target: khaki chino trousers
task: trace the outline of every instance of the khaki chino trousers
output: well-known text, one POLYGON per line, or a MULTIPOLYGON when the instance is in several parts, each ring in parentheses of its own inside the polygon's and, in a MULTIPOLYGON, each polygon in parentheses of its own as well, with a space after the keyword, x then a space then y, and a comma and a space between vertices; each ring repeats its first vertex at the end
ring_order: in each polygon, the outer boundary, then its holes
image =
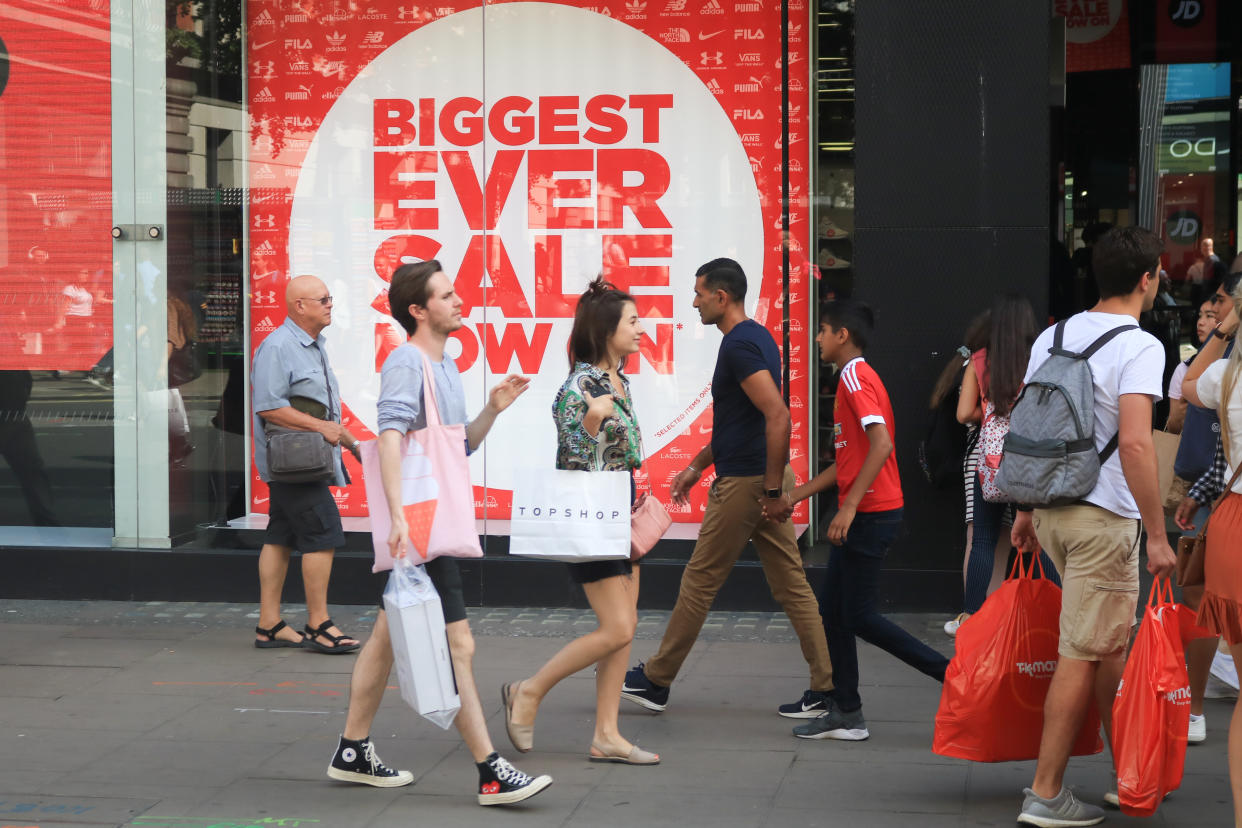
MULTIPOLYGON (((817 600, 805 576, 792 521, 776 523, 763 519, 758 499, 763 495, 763 476, 721 477, 713 482, 697 543, 683 573, 679 595, 658 651, 644 666, 647 679, 662 687, 671 685, 694 644, 719 589, 726 580, 748 540, 754 542, 772 595, 782 606, 800 642, 802 653, 810 669, 810 689, 820 691, 832 689, 832 668, 817 600)), ((793 471, 786 467, 782 489, 789 491, 794 485, 793 471)))

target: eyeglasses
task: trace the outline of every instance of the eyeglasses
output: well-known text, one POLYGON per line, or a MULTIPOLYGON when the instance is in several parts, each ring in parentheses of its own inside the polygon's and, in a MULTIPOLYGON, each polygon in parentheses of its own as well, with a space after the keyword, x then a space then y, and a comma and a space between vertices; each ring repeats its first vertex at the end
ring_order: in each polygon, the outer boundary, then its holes
POLYGON ((334 299, 330 294, 322 297, 305 298, 304 301, 314 301, 319 303, 323 306, 333 306, 334 299))

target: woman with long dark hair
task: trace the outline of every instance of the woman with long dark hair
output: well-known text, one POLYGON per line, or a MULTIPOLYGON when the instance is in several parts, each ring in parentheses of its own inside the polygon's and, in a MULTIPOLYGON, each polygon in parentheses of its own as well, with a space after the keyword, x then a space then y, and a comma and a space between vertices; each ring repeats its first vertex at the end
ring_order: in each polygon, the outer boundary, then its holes
MULTIPOLYGON (((1013 293, 996 296, 991 309, 988 346, 973 353, 964 373, 958 405, 958 420, 963 423, 978 422, 982 427, 995 418, 1007 418, 1021 390, 1033 343, 1038 333, 1033 310, 1026 297, 1013 293)), ((990 502, 984 499, 978 473, 972 476, 973 529, 966 575, 964 612, 959 617, 959 624, 980 608, 996 581, 994 573, 1000 528, 1013 506, 1002 502, 990 502)), ((1044 558, 1045 576, 1055 580, 1058 576, 1050 561, 1044 558)), ((981 469, 986 460, 980 446, 976 467, 981 469)))
MULTIPOLYGON (((643 330, 633 297, 600 278, 593 281, 579 299, 569 342, 570 374, 555 398, 552 411, 558 434, 557 469, 589 471, 630 471, 640 468, 643 458, 641 435, 623 366, 627 357, 637 352, 643 330)), ((507 730, 514 747, 523 753, 533 748, 533 727, 540 702, 558 682, 595 663, 596 667, 596 723, 588 758, 595 761, 648 765, 659 763, 659 756, 629 743, 618 731, 618 708, 632 641, 636 627, 639 567, 628 560, 606 560, 568 565, 572 579, 581 585, 600 625, 594 630, 568 643, 530 678, 502 686, 507 730)), ((631 498, 635 488, 631 477, 631 498)))

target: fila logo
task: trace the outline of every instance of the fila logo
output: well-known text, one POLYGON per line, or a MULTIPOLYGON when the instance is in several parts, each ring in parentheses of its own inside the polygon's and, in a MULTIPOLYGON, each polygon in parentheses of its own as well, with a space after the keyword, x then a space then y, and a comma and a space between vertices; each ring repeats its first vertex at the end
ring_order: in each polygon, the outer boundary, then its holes
POLYGON ((690 33, 686 29, 680 28, 670 28, 660 35, 660 40, 665 43, 686 43, 691 41, 690 33))
POLYGON ((288 91, 284 93, 284 99, 288 101, 297 100, 309 100, 313 88, 305 85, 299 85, 299 91, 288 91))
POLYGON ((260 78, 265 80, 269 80, 275 77, 275 60, 269 60, 267 61, 254 61, 252 64, 252 77, 260 78))
POLYGON ((763 30, 760 28, 751 29, 751 28, 734 29, 734 40, 744 40, 748 41, 757 40, 762 40, 765 38, 763 30))
POLYGON ((265 9, 255 18, 253 25, 259 26, 262 25, 275 25, 274 20, 269 11, 265 9))
POLYGON ((274 214, 257 214, 253 217, 254 221, 253 225, 255 230, 264 229, 275 229, 276 217, 274 214))
POLYGON ((709 91, 716 95, 723 95, 724 91, 718 82, 713 78, 708 81, 706 85, 709 91))
POLYGON ((760 52, 748 52, 740 55, 738 61, 739 65, 760 65, 762 61, 760 52))
POLYGON ((275 330, 275 325, 269 316, 266 316, 256 324, 256 330, 260 332, 270 332, 275 330))
POLYGON ((258 305, 275 306, 276 302, 276 293, 274 289, 267 291, 258 291, 253 294, 254 303, 258 305))
POLYGON ((733 109, 733 118, 736 120, 743 120, 748 121, 765 119, 762 110, 758 109, 743 109, 733 109))
POLYGON ((384 31, 372 31, 363 36, 362 45, 367 47, 376 46, 382 46, 384 31))
POLYGON ((705 51, 700 53, 701 55, 700 65, 704 67, 722 67, 724 63, 723 56, 723 52, 719 51, 711 53, 705 51))
POLYGON ((312 48, 311 40, 307 39, 292 38, 284 40, 284 48, 287 50, 307 50, 312 48))
POLYGON ((331 34, 326 36, 326 40, 329 45, 328 51, 343 51, 343 46, 348 36, 335 31, 331 34))
POLYGON ((752 76, 747 82, 735 83, 733 90, 735 93, 744 92, 760 92, 763 88, 762 81, 752 76))
POLYGON ((257 102, 267 103, 274 102, 275 98, 269 87, 265 87, 255 95, 254 101, 257 102))

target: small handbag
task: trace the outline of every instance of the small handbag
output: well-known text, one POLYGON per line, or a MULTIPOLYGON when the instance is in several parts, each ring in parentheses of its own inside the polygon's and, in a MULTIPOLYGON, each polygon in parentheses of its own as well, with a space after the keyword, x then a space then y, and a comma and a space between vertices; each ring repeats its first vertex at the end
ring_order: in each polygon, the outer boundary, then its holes
POLYGON ((1219 507, 1226 496, 1230 492, 1242 473, 1242 465, 1240 465, 1227 485, 1213 504, 1212 513, 1205 521, 1195 537, 1179 537, 1176 556, 1176 581, 1179 587, 1204 585, 1205 580, 1205 564, 1207 533, 1211 518, 1219 507))
MULTIPOLYGON (((264 422, 264 432, 266 441, 269 479, 275 482, 292 483, 311 482, 333 478, 336 471, 336 450, 319 432, 291 429, 264 422)), ((329 401, 322 419, 331 418, 333 406, 333 398, 326 360, 321 349, 320 354, 329 401)), ((313 405, 315 401, 307 399, 313 405)))
POLYGON ((663 505, 649 492, 631 512, 631 548, 630 561, 637 561, 646 555, 663 536, 673 522, 663 505))

